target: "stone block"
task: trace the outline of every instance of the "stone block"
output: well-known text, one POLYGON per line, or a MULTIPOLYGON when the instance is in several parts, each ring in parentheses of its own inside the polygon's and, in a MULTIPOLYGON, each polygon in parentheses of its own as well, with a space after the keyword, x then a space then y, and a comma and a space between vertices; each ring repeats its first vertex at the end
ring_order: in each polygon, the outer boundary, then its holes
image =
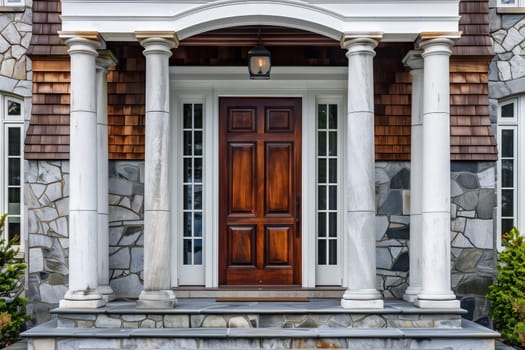
POLYGON ((110 280, 110 284, 111 286, 117 296, 128 297, 138 297, 140 293, 143 289, 143 286, 136 274, 131 274, 126 276, 110 280))
POLYGON ((512 79, 511 68, 509 63, 505 61, 498 61, 497 64, 499 75, 499 79, 503 81, 507 81, 512 79))
POLYGON ((394 271, 398 271, 407 272, 409 269, 409 256, 408 252, 403 252, 405 253, 400 254, 392 266, 392 270, 394 271))
POLYGON ((47 184, 63 180, 62 179, 62 175, 59 167, 52 165, 48 162, 44 161, 40 161, 38 169, 38 182, 42 183, 47 184))
POLYGON ((131 248, 131 257, 130 272, 134 273, 138 272, 143 271, 144 267, 143 268, 144 258, 144 249, 142 248, 131 248))
POLYGON ((110 255, 109 260, 109 265, 110 269, 129 269, 130 265, 130 260, 131 262, 129 248, 122 248, 120 249, 119 249, 114 253, 110 255))
POLYGON ((41 284, 40 287, 40 291, 41 301, 50 304, 57 304, 64 296, 67 290, 66 286, 61 285, 57 285, 41 284))
POLYGON ((376 260, 377 268, 390 270, 392 265, 392 257, 388 248, 376 248, 376 260))
POLYGON ((110 222, 117 221, 136 220, 140 219, 140 216, 131 210, 123 207, 110 205, 109 208, 109 220, 110 222))
POLYGON ((223 316, 219 315, 210 315, 205 317, 204 321, 202 323, 202 327, 205 328, 226 328, 227 324, 223 316))
POLYGON ((164 327, 167 328, 189 328, 190 326, 190 317, 187 315, 165 315, 164 318, 164 327))
POLYGON ((492 249, 494 244, 493 225, 493 220, 471 219, 467 221, 465 232, 465 237, 469 239, 476 248, 488 249, 492 249))
POLYGON ((251 323, 244 317, 240 316, 237 316, 230 318, 228 322, 228 328, 251 328, 251 323))
POLYGON ((127 196, 132 195, 133 191, 133 183, 127 180, 119 178, 115 178, 113 177, 109 179, 109 193, 118 195, 123 196, 127 196))
POLYGON ((457 271, 469 273, 471 272, 475 272, 477 264, 483 254, 481 250, 477 249, 464 249, 458 258, 457 258, 454 266, 457 271))
POLYGON ((117 318, 113 318, 105 315, 99 315, 96 320, 95 324, 97 328, 120 328, 122 323, 121 319, 117 318))
POLYGON ((30 273, 34 272, 38 272, 44 270, 44 264, 43 253, 41 248, 31 248, 29 251, 29 271, 30 273))
POLYGON ((502 27, 505 31, 506 30, 512 27, 522 19, 522 15, 517 14, 515 15, 507 15, 501 16, 502 20, 502 27))
POLYGON ((410 170, 406 168, 403 168, 396 174, 391 178, 390 183, 390 188, 393 189, 409 189, 410 187, 410 170))
POLYGON ((388 217, 384 216, 376 216, 376 240, 378 241, 382 239, 385 233, 389 223, 388 221, 388 217))
POLYGON ((409 239, 410 233, 410 229, 409 225, 403 225, 400 227, 389 227, 386 233, 387 237, 390 239, 409 239))
POLYGON ((492 284, 493 280, 492 278, 475 276, 470 276, 465 278, 457 285, 456 290, 457 295, 476 295, 485 296, 488 291, 488 287, 492 284))
POLYGON ((122 320, 132 322, 141 321, 145 319, 146 315, 142 314, 130 314, 126 315, 122 315, 122 320))
POLYGON ((379 210, 377 214, 386 215, 402 215, 402 201, 401 192, 398 190, 392 190, 388 195, 385 201, 379 210))

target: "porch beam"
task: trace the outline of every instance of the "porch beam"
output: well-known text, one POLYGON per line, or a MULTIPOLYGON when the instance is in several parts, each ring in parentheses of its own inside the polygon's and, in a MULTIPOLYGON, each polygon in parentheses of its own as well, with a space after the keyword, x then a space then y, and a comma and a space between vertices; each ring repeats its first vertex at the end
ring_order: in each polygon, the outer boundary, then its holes
POLYGON ((177 46, 178 42, 174 33, 148 32, 150 33, 137 33, 137 37, 144 48, 143 53, 146 59, 146 97, 145 174, 144 223, 144 289, 141 293, 137 302, 137 308, 167 308, 174 307, 176 303, 176 297, 174 292, 171 288, 171 237, 170 222, 171 218, 169 177, 170 159, 169 93, 169 60, 172 48, 177 46))
POLYGON ((347 50, 348 66, 348 94, 347 141, 345 149, 348 157, 348 162, 346 168, 347 189, 345 198, 347 211, 346 216, 345 242, 348 256, 345 260, 344 271, 347 275, 348 287, 343 296, 341 304, 344 308, 383 308, 383 301, 376 287, 375 221, 376 208, 375 201, 374 128, 373 59, 375 55, 375 48, 381 38, 381 33, 344 34, 341 41, 341 46, 347 50))

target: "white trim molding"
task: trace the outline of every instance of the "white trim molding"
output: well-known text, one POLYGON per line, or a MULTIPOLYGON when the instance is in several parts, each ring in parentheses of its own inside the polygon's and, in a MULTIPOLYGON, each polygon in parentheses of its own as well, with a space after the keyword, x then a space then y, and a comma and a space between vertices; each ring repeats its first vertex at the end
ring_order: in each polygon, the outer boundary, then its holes
MULTIPOLYGON (((314 68, 310 67, 272 67, 272 78, 268 80, 249 80, 247 68, 241 67, 170 67, 171 117, 175 122, 171 124, 172 146, 174 150, 171 160, 171 169, 177 170, 182 159, 181 111, 184 103, 203 103, 204 116, 204 147, 203 212, 203 237, 205 250, 203 256, 203 268, 199 276, 192 276, 190 281, 180 276, 182 270, 180 256, 172 262, 172 287, 188 283, 197 283, 209 288, 218 287, 218 218, 219 214, 218 191, 218 144, 219 140, 218 123, 219 97, 227 96, 274 97, 302 97, 302 148, 302 193, 303 199, 302 216, 303 220, 302 245, 303 262, 302 267, 302 287, 308 288, 317 286, 316 275, 316 183, 316 143, 311 141, 316 139, 316 103, 336 102, 340 107, 339 116, 346 115, 345 106, 347 67, 314 68)), ((182 174, 180 170, 173 172, 171 182, 172 186, 171 201, 174 212, 172 216, 173 223, 181 220, 181 188, 182 174)), ((182 241, 179 225, 174 224, 172 229, 173 247, 179 246, 182 241)), ((340 277, 344 274, 340 271, 332 283, 338 285, 342 284, 340 277)), ((343 219, 343 203, 338 208, 343 219)), ((344 188, 344 179, 339 173, 341 184, 344 188)), ((344 162, 344 151, 340 160, 344 162)), ((341 250, 341 258, 346 254, 341 250)), ((340 239, 339 245, 344 246, 340 239)), ((344 137, 343 131, 340 139, 344 137)), ((180 249, 176 250, 180 254, 180 249)))
POLYGON ((134 31, 177 31, 180 40, 208 31, 222 28, 246 25, 268 25, 289 27, 306 30, 338 40, 342 33, 360 31, 385 32, 385 41, 413 41, 419 32, 432 31, 454 32, 458 30, 459 15, 458 0, 394 1, 378 0, 320 1, 294 0, 258 0, 182 1, 168 0, 128 1, 108 0, 62 0, 62 27, 64 31, 99 31, 107 41, 125 40, 134 41, 134 31))

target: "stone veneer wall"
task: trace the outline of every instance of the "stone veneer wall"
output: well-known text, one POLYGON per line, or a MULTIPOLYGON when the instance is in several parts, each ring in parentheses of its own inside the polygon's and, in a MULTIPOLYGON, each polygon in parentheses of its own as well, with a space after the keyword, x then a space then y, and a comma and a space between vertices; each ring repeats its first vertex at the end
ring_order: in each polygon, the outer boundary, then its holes
MULTIPOLYGON (((452 162, 452 222, 451 229, 452 251, 452 284, 464 307, 469 311, 467 318, 485 322, 488 309, 484 296, 494 274, 493 225, 495 194, 495 163, 452 162)), ((68 246, 68 228, 67 223, 69 170, 67 161, 26 161, 26 202, 28 207, 29 237, 29 310, 35 315, 34 322, 41 323, 49 318, 49 310, 56 305, 66 291, 68 246)), ((109 200, 111 285, 118 295, 124 297, 137 297, 142 288, 143 278, 143 225, 144 163, 135 161, 110 161, 109 200)), ((377 225, 377 274, 378 286, 383 292, 385 298, 401 298, 407 286, 409 261, 408 242, 410 231, 409 223, 410 175, 410 162, 376 162, 376 197, 378 206, 377 225)))
MULTIPOLYGON (((12 12, 4 11, 0 11, 0 91, 13 93, 23 97, 30 97, 32 88, 31 84, 32 74, 32 66, 31 61, 26 55, 32 35, 32 0, 26 0, 25 8, 18 9, 12 12)), ((30 102, 25 106, 30 108, 30 102)))
POLYGON ((498 104, 500 100, 513 95, 521 94, 525 94, 525 9, 522 13, 506 14, 497 13, 497 0, 489 0, 490 29, 495 55, 490 65, 489 72, 489 103, 491 120, 494 127, 497 122, 497 116, 498 104))

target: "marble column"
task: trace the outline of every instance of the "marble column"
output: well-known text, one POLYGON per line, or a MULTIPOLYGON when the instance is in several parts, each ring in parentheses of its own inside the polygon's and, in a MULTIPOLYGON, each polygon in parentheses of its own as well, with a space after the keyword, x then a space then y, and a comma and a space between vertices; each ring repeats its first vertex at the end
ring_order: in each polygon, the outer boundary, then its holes
POLYGON ((99 51, 99 55, 96 60, 96 87, 97 109, 97 158, 98 162, 97 177, 97 197, 98 249, 97 269, 98 281, 98 290, 106 301, 113 300, 115 296, 113 291, 109 284, 109 232, 108 213, 109 209, 108 202, 108 148, 107 85, 107 68, 116 64, 116 59, 109 50, 99 51))
POLYGON ((423 60, 421 56, 421 52, 417 50, 412 50, 407 54, 403 60, 404 65, 411 69, 410 74, 412 78, 411 117, 411 163, 410 168, 411 172, 410 181, 410 230, 409 251, 410 255, 409 268, 409 285, 402 298, 413 303, 421 289, 421 208, 422 196, 421 192, 422 180, 423 117, 423 60))
POLYGON ((170 206, 170 194, 169 179, 170 161, 169 78, 169 58, 171 54, 171 50, 177 43, 174 32, 168 35, 137 33, 137 37, 144 48, 143 52, 146 58, 146 129, 145 152, 145 186, 144 219, 144 288, 137 302, 137 307, 150 308, 167 308, 174 307, 176 303, 176 297, 174 292, 171 288, 171 238, 170 221, 171 217, 170 206))
POLYGON ((421 40, 419 46, 423 50, 422 55, 424 62, 424 79, 423 128, 422 208, 421 289, 415 304, 422 308, 456 308, 460 305, 451 289, 450 262, 451 257, 450 248, 450 124, 449 59, 454 41, 450 38, 442 36, 437 38, 434 34, 421 40))
POLYGON ((357 36, 344 34, 341 41, 341 46, 347 50, 348 66, 348 92, 347 141, 345 149, 348 159, 345 171, 347 189, 345 198, 347 211, 346 216, 345 242, 348 256, 345 260, 344 272, 348 282, 348 287, 343 296, 341 304, 345 308, 383 308, 383 301, 376 287, 375 220, 376 209, 375 200, 375 181, 374 118, 373 67, 374 49, 381 38, 381 34, 370 36, 357 36))
POLYGON ((78 36, 68 37, 65 43, 68 47, 71 62, 70 137, 70 186, 69 209, 69 288, 60 304, 60 308, 96 308, 105 304, 100 293, 97 289, 98 284, 97 271, 97 117, 95 84, 96 80, 96 64, 97 50, 101 46, 100 41, 78 36))

